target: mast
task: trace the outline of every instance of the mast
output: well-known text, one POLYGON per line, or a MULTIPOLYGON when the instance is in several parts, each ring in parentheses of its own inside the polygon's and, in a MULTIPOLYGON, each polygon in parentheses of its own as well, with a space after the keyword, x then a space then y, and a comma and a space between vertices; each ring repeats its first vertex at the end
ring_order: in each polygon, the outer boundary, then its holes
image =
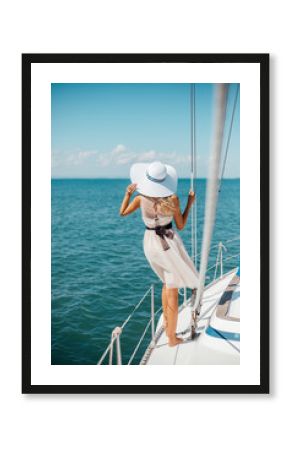
POLYGON ((194 319, 193 328, 195 329, 197 325, 197 321, 201 305, 205 282, 205 278, 208 262, 210 247, 215 220, 218 195, 218 189, 220 169, 223 138, 226 115, 226 109, 228 89, 228 84, 217 84, 215 90, 215 117, 213 138, 211 146, 211 152, 209 166, 209 172, 207 184, 205 214, 203 237, 199 278, 199 283, 197 291, 196 300, 193 307, 193 315, 194 319))

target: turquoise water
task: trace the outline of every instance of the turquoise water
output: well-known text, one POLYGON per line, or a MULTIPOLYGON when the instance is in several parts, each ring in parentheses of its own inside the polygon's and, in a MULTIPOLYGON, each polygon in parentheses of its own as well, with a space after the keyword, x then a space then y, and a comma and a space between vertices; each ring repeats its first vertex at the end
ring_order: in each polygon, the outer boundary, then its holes
MULTIPOLYGON (((142 245, 144 228, 139 211, 127 217, 119 217, 119 209, 128 180, 91 179, 87 180, 74 179, 70 180, 52 180, 52 349, 51 360, 52 364, 96 364, 110 340, 112 329, 123 322, 152 283, 156 284, 156 310, 161 304, 160 296, 161 283, 149 266, 145 258, 142 245)), ((240 232, 239 204, 240 200, 240 181, 236 180, 224 180, 219 198, 218 211, 212 244, 236 238, 240 232)), ((128 360, 150 317, 150 297, 148 296, 134 317, 125 328, 122 337, 122 351, 124 364, 128 360)), ((199 252, 201 243, 206 181, 201 179, 196 181, 199 252)), ((181 179, 179 183, 178 190, 182 208, 185 207, 189 186, 189 180, 181 179)), ((190 253, 190 222, 186 228, 179 232, 187 249, 190 253)), ((239 238, 227 244, 228 251, 225 256, 239 254, 239 238)), ((150 331, 132 363, 137 365, 150 339, 150 331)), ((224 271, 239 265, 239 256, 224 262, 224 271)), ((209 266, 215 264, 216 250, 214 247, 210 257, 209 266)), ((209 275, 213 276, 213 269, 209 275)))

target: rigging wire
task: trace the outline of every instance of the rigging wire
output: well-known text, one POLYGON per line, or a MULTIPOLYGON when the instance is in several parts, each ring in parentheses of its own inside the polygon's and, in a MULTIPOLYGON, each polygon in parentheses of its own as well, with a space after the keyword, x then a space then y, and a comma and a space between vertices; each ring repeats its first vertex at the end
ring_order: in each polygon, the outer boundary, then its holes
MULTIPOLYGON (((190 190, 195 192, 197 172, 196 155, 196 108, 195 104, 196 94, 195 83, 190 85, 190 145, 191 165, 190 190)), ((197 253, 197 215, 196 198, 191 210, 191 256, 194 263, 196 265, 197 253)))
POLYGON ((225 154, 223 163, 222 168, 219 184, 218 191, 219 193, 221 190, 222 181, 223 179, 225 170, 227 159, 229 147, 232 132, 233 124, 235 113, 238 98, 239 90, 239 84, 237 84, 233 108, 231 118, 230 125, 226 146, 225 154))

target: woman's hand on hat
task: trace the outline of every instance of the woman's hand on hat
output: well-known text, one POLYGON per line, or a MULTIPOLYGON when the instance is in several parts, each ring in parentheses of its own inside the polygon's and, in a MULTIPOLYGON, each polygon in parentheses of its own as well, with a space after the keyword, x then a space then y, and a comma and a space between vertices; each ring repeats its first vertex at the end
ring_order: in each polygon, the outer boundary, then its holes
POLYGON ((136 182, 135 184, 131 184, 127 187, 126 192, 130 195, 132 195, 135 190, 136 190, 137 186, 136 182))

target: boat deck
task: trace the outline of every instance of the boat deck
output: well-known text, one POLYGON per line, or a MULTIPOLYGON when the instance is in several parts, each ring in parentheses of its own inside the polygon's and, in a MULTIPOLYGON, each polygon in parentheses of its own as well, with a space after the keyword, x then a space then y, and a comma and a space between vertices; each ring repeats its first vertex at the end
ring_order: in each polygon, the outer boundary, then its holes
POLYGON ((189 303, 180 307, 179 312, 177 330, 178 336, 183 338, 184 342, 174 347, 167 346, 167 337, 162 327, 163 319, 161 316, 157 325, 157 337, 155 345, 153 348, 149 346, 140 364, 153 365, 226 365, 231 364, 235 365, 240 363, 240 340, 239 303, 240 299, 239 282, 239 276, 236 275, 238 269, 235 269, 209 285, 205 288, 203 299, 198 325, 194 339, 191 339, 191 332, 190 328, 191 318, 191 307, 189 303), (235 303, 235 306, 230 304, 235 303))

